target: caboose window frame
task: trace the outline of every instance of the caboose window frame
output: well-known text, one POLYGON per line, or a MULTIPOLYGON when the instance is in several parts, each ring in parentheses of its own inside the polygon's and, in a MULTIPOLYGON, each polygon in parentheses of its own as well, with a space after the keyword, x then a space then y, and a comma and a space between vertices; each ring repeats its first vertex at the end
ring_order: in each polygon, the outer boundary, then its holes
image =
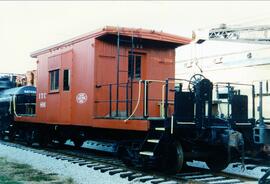
POLYGON ((49 71, 49 80, 50 92, 58 92, 59 90, 59 86, 60 70, 58 69, 54 70, 49 71))
POLYGON ((129 51, 128 58, 128 78, 134 78, 138 80, 142 78, 142 56, 141 54, 133 53, 133 64, 132 61, 132 55, 129 51))
POLYGON ((63 72, 63 91, 70 91, 70 69, 64 69, 63 72))

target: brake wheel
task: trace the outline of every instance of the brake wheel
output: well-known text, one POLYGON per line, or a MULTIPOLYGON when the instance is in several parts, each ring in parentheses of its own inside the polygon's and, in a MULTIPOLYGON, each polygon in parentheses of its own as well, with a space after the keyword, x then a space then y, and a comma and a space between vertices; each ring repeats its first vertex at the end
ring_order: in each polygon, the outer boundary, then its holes
POLYGON ((206 78, 201 74, 196 74, 192 76, 189 81, 188 88, 192 93, 194 90, 194 86, 204 79, 206 78))

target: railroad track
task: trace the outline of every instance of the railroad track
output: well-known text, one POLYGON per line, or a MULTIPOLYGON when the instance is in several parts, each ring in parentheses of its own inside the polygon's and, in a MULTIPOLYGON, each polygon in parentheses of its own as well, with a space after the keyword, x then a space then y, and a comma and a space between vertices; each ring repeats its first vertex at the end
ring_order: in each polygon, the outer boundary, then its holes
POLYGON ((66 161, 70 163, 75 164, 93 169, 102 173, 107 173, 110 175, 119 175, 119 177, 126 179, 128 184, 130 182, 135 183, 164 184, 190 183, 209 184, 236 184, 253 183, 257 183, 258 180, 250 178, 246 178, 242 176, 223 173, 211 173, 208 169, 189 168, 185 171, 183 173, 179 173, 175 175, 165 175, 162 173, 151 171, 142 171, 137 169, 131 168, 126 167, 120 160, 115 157, 111 156, 107 154, 101 154, 97 152, 92 152, 86 149, 79 149, 75 150, 68 146, 63 147, 63 149, 55 149, 55 147, 42 148, 36 147, 29 147, 22 144, 18 142, 12 142, 0 141, 0 145, 1 144, 23 150, 29 151, 49 157, 59 160, 66 161))

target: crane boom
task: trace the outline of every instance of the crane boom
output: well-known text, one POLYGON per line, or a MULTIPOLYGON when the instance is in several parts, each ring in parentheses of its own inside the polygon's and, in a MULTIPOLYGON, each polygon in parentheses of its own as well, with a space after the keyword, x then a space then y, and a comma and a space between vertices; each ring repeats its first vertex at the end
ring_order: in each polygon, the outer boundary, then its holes
POLYGON ((270 44, 270 26, 268 25, 255 26, 243 27, 228 27, 224 24, 223 24, 218 28, 214 28, 209 30, 209 32, 208 36, 209 40, 229 41, 240 42, 246 43, 265 44, 270 44))

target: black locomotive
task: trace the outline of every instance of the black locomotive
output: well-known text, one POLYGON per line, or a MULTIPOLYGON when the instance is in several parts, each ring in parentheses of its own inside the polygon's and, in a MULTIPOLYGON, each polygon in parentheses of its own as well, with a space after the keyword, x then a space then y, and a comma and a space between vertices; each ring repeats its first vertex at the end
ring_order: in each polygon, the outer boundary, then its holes
POLYGON ((34 115, 35 113, 36 92, 36 88, 32 86, 27 86, 15 87, 15 83, 8 77, 2 77, 4 78, 0 78, 0 135, 2 138, 6 135, 10 137, 9 138, 13 139, 15 135, 11 135, 13 127, 14 118, 15 116, 26 115, 34 115))

